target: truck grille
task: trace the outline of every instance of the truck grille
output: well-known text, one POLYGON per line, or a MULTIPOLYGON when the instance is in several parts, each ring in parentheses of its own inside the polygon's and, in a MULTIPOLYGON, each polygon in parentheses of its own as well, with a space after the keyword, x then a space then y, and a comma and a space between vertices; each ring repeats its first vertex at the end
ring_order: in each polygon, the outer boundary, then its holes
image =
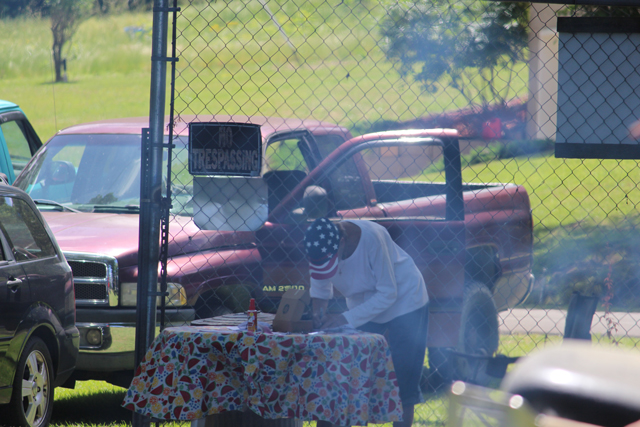
POLYGON ((98 277, 102 278, 106 277, 106 265, 99 263, 92 262, 88 262, 68 261, 71 268, 75 277, 98 277))
POLYGON ((75 288, 75 294, 77 300, 103 300, 107 299, 107 288, 103 285, 76 283, 75 288))
POLYGON ((77 305, 117 305, 117 291, 116 287, 117 269, 117 263, 115 259, 111 257, 101 256, 91 254, 69 253, 64 253, 73 272, 76 302, 77 305))

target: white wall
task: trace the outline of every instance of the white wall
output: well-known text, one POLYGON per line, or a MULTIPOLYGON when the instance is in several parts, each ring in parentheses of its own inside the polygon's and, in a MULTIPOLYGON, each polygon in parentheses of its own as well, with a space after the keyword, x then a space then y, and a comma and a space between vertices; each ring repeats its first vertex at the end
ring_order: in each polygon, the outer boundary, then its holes
POLYGON ((527 106, 528 113, 527 128, 527 136, 532 139, 550 139, 555 140, 556 132, 558 52, 558 35, 556 29, 556 12, 563 6, 537 3, 532 3, 530 7, 529 62, 529 94, 527 106))

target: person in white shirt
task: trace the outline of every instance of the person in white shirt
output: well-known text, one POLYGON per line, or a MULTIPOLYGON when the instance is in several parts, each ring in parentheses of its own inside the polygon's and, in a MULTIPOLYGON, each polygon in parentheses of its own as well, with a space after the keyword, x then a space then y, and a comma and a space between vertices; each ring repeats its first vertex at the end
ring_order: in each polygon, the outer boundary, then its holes
POLYGON ((369 332, 386 334, 395 368, 403 407, 403 421, 394 423, 395 427, 411 426, 413 421, 414 405, 423 402, 419 384, 425 355, 428 320, 428 295, 423 277, 412 258, 393 241, 385 228, 373 222, 358 220, 345 220, 335 223, 326 218, 318 218, 308 229, 305 235, 305 247, 309 261, 314 326, 320 330, 348 325, 369 332), (342 313, 327 313, 328 302, 333 296, 334 289, 345 297, 348 310, 342 313))

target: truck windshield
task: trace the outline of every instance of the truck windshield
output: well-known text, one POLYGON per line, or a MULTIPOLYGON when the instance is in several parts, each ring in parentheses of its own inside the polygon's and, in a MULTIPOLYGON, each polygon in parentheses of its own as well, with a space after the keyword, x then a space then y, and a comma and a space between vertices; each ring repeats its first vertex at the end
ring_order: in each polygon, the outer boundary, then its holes
MULTIPOLYGON (((77 210, 87 212, 139 213, 140 198, 141 135, 60 135, 55 137, 40 151, 15 182, 14 185, 26 191, 36 202, 41 210, 77 210)), ((177 153, 185 152, 183 141, 175 140, 177 153)), ((163 175, 166 171, 166 158, 163 162, 163 175)))

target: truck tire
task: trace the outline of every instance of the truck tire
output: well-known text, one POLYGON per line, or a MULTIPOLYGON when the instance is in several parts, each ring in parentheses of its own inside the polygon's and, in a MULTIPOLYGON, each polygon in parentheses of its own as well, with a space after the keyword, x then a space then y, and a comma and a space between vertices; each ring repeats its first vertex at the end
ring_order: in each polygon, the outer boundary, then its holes
MULTIPOLYGON (((464 354, 490 357, 497 351, 499 343, 498 312, 490 290, 484 285, 478 282, 472 281, 465 284, 459 339, 457 351, 464 354)), ((455 366, 455 375, 457 379, 484 385, 489 379, 486 373, 487 359, 457 356, 455 366)))
POLYGON ((44 342, 38 337, 32 337, 28 341, 17 365, 14 381, 11 402, 1 409, 7 412, 3 414, 5 419, 0 422, 2 424, 25 427, 38 427, 48 425, 52 414, 54 394, 53 382, 54 378, 53 363, 48 349, 44 342))

